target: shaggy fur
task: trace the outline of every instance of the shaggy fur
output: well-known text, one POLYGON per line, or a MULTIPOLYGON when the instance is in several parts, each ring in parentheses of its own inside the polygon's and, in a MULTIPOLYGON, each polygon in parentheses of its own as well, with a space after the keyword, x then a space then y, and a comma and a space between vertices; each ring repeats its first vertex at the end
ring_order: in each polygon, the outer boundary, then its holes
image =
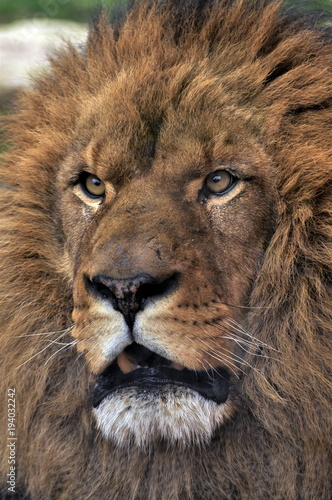
MULTIPOLYGON (((323 31, 284 17, 277 2, 249 1, 196 1, 179 6, 179 2, 138 2, 132 13, 112 30, 102 17, 92 28, 84 52, 68 46, 53 58, 51 71, 37 80, 32 89, 23 93, 7 128, 12 146, 2 170, 0 270, 1 293, 1 383, 4 402, 9 388, 16 388, 16 485, 34 500, 96 499, 101 500, 214 500, 232 499, 327 500, 332 497, 331 480, 331 303, 329 294, 331 281, 331 166, 332 84, 330 39, 323 31), (72 277, 74 264, 66 246, 69 232, 79 241, 75 218, 60 219, 59 184, 64 166, 88 140, 91 129, 106 134, 115 122, 92 111, 107 108, 107 97, 114 82, 128 77, 128 85, 116 87, 117 97, 126 107, 136 133, 126 140, 123 115, 119 114, 112 163, 125 165, 127 151, 142 152, 138 122, 148 129, 149 144, 136 160, 144 168, 155 155, 166 109, 176 110, 182 98, 189 101, 202 136, 207 135, 208 122, 220 111, 248 123, 251 135, 264 153, 265 177, 274 190, 275 217, 265 222, 270 232, 263 259, 252 283, 242 323, 265 349, 260 357, 245 353, 245 373, 238 383, 239 403, 235 413, 206 444, 182 448, 161 443, 145 451, 132 447, 119 447, 106 440, 96 428, 89 399, 94 380, 83 356, 78 354, 70 336, 73 306, 72 277)), ((220 133, 227 134, 227 143, 242 154, 248 146, 230 119, 220 124, 220 133)), ((2 493, 7 491, 8 455, 7 448, 1 458, 2 493)), ((179 135, 178 122, 174 120, 172 143, 175 152, 179 135)), ((1 410, 2 432, 7 438, 7 413, 1 410)))

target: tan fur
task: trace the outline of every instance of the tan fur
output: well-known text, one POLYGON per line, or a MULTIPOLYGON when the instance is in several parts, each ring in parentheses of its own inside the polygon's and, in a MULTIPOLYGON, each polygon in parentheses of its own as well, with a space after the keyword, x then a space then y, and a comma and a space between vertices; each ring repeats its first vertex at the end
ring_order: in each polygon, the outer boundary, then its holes
MULTIPOLYGON (((170 1, 163 6, 139 2, 115 34, 102 16, 90 33, 85 51, 68 46, 53 58, 51 71, 22 94, 8 126, 11 147, 2 170, 1 217, 1 370, 0 377, 4 402, 9 388, 16 390, 16 457, 17 489, 30 495, 31 500, 97 499, 102 500, 236 500, 328 500, 331 496, 331 298, 331 105, 331 41, 318 30, 286 21, 277 2, 230 2, 210 2, 196 20, 193 10, 176 10, 170 1), (183 276, 178 291, 137 315, 137 341, 189 368, 198 370, 223 364, 233 373, 231 399, 218 421, 206 403, 190 395, 172 419, 158 402, 166 430, 161 439, 149 441, 146 418, 160 431, 160 420, 150 413, 140 413, 139 403, 133 420, 116 422, 104 436, 97 427, 90 400, 95 378, 131 341, 121 314, 91 297, 86 291, 83 276, 110 271, 123 278, 134 270, 166 277, 173 271, 183 276), (207 174, 227 165, 247 175, 229 194, 200 203, 197 196, 207 174), (82 167, 103 179, 108 193, 102 206, 88 200, 72 182, 73 176, 82 167), (193 428, 180 424, 197 405, 193 428), (131 442, 131 432, 143 435, 144 449, 131 442), (210 419, 206 429, 201 428, 204 419, 210 419)), ((7 491, 8 453, 5 449, 0 467, 3 492, 7 491)), ((3 442, 6 448, 7 412, 1 411, 3 442)))

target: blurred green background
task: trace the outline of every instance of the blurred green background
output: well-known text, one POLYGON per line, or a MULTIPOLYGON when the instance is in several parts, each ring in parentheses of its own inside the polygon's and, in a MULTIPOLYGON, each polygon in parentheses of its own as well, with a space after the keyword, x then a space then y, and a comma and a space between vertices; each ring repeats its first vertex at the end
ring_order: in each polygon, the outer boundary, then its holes
MULTIPOLYGON (((0 23, 6 23, 25 18, 41 17, 51 17, 55 19, 67 19, 87 23, 94 8, 102 3, 98 0, 0 0, 0 23)), ((117 0, 108 0, 104 3, 111 6, 120 2, 117 0)))

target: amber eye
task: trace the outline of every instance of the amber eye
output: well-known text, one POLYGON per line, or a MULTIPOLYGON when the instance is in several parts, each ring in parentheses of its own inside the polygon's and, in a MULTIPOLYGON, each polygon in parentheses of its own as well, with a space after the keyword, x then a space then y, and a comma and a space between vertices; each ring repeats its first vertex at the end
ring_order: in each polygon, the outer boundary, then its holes
POLYGON ((205 191, 208 195, 208 193, 218 195, 222 195, 229 191, 235 184, 238 179, 229 172, 225 170, 217 170, 212 173, 208 175, 205 181, 205 191))
POLYGON ((104 197, 105 193, 105 184, 96 176, 92 174, 89 174, 85 172, 80 177, 79 181, 81 186, 83 190, 89 197, 94 198, 99 198, 104 197))

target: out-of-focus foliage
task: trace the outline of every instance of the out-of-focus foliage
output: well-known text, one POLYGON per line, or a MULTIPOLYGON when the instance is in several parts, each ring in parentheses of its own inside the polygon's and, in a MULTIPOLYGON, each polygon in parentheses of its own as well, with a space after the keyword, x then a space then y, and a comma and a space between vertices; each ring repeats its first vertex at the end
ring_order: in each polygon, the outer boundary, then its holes
POLYGON ((69 19, 82 22, 87 22, 91 16, 91 14, 95 8, 103 3, 109 7, 117 3, 122 3, 126 0, 105 0, 104 2, 100 0, 0 0, 0 22, 4 23, 26 18, 31 18, 40 19, 44 18, 65 19, 69 19))

